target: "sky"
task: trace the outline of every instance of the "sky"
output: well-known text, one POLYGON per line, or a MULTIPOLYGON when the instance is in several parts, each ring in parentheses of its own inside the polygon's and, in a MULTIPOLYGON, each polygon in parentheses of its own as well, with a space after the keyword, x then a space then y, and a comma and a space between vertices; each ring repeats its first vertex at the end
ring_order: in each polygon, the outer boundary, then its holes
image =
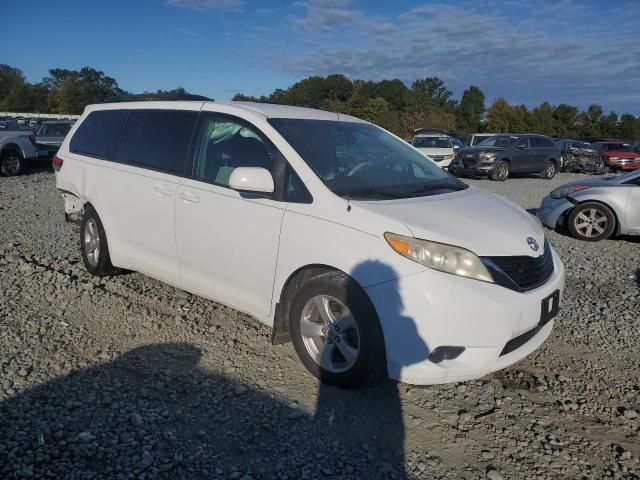
POLYGON ((259 96, 290 85, 307 76, 342 73, 353 79, 377 80, 399 78, 409 85, 416 79, 434 76, 441 78, 457 99, 470 84, 482 88, 488 103, 499 97, 531 107, 544 102, 573 104, 584 108, 593 103, 601 104, 607 112, 640 114, 640 0, 498 0, 420 1, 299 0, 294 2, 235 0, 58 0, 0 0, 0 17, 4 19, 0 61, 21 69, 31 83, 39 81, 52 68, 78 69, 89 65, 116 79, 121 88, 133 92, 152 91, 182 86, 190 92, 227 100, 237 93, 259 96))

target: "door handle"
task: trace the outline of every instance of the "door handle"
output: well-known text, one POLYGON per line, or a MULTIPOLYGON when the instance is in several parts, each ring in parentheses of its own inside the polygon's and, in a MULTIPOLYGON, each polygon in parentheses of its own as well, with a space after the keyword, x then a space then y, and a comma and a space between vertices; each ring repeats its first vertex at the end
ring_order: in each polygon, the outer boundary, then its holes
POLYGON ((156 193, 162 196, 171 196, 172 194, 172 190, 163 185, 159 184, 155 184, 153 188, 156 193))
POLYGON ((199 198, 195 193, 189 192, 180 192, 179 197, 186 202, 193 203, 199 203, 200 199, 199 198))

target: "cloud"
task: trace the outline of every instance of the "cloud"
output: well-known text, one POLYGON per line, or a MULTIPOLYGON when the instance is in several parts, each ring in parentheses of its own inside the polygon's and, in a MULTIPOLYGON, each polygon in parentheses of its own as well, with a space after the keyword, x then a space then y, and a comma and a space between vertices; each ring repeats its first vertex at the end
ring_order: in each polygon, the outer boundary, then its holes
POLYGON ((204 10, 208 9, 213 10, 228 10, 237 8, 242 4, 242 0, 166 0, 167 5, 178 7, 200 10, 204 10))
POLYGON ((630 106, 640 112, 640 90, 636 87, 640 74, 640 37, 635 28, 611 30, 611 22, 598 22, 597 14, 569 0, 554 3, 536 0, 524 11, 519 1, 513 5, 469 2, 467 6, 429 3, 388 18, 374 17, 352 7, 349 1, 314 0, 304 4, 304 14, 289 21, 316 45, 292 58, 283 56, 273 59, 275 68, 295 76, 320 75, 342 72, 350 77, 368 79, 399 78, 408 82, 428 76, 438 76, 459 94, 471 84, 480 85, 490 100, 503 95, 513 102, 532 104, 547 100, 557 103, 572 102, 582 105, 596 103, 630 106))

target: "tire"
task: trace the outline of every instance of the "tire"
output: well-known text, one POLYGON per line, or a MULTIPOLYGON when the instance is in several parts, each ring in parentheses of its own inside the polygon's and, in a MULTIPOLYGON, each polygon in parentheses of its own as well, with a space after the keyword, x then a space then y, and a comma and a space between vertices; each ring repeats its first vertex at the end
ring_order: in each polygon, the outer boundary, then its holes
POLYGON ((3 152, 0 166, 0 171, 6 176, 17 176, 22 172, 23 168, 23 160, 20 154, 12 149, 7 151, 3 152))
POLYGON ((115 274, 120 271, 111 264, 106 236, 103 226, 97 213, 90 205, 85 210, 80 227, 80 244, 82 260, 88 272, 95 276, 101 277, 115 274))
POLYGON ((595 202, 585 202, 575 207, 569 215, 568 224, 569 231, 573 237, 581 240, 595 242, 608 238, 614 232, 616 225, 616 220, 614 215, 610 208, 603 204, 595 202))
POLYGON ((551 160, 549 161, 548 161, 541 175, 542 179, 550 179, 554 177, 557 172, 557 165, 555 161, 551 160))
POLYGON ((324 383, 343 388, 357 388, 386 373, 386 359, 382 332, 376 312, 367 295, 355 281, 341 272, 329 272, 310 279, 302 285, 294 295, 289 313, 290 332, 294 347, 300 359, 309 372, 324 383), (324 315, 319 312, 322 308, 324 315))
POLYGON ((508 179, 510 175, 510 163, 505 160, 501 160, 497 162, 497 163, 495 168, 491 174, 490 173, 490 178, 495 181, 504 181, 508 179))

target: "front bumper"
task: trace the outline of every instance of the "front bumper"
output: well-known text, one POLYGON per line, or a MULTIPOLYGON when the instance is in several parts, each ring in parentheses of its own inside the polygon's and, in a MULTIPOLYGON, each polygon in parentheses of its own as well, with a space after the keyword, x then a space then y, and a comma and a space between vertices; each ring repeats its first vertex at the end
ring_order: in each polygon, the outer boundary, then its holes
POLYGON ((474 379, 508 366, 524 358, 541 345, 553 329, 553 319, 539 328, 542 300, 558 290, 562 293, 564 286, 564 268, 558 256, 553 251, 554 273, 543 286, 526 293, 519 293, 494 284, 471 280, 431 270, 365 288, 379 315, 384 334, 389 378, 416 385, 445 383, 474 379), (430 353, 442 346, 464 347, 464 352, 454 359, 448 359, 435 363, 429 359, 430 353), (527 340, 508 353, 503 352, 510 341, 519 342, 519 337, 527 340), (522 336, 536 328, 535 334, 522 336))
POLYGON ((542 223, 544 225, 552 229, 556 229, 559 220, 565 212, 575 206, 566 198, 554 199, 550 196, 546 196, 543 200, 540 206, 536 211, 536 216, 542 223))
POLYGON ((607 164, 610 168, 622 170, 631 170, 640 169, 640 160, 636 159, 620 159, 614 160, 608 159, 607 164))
POLYGON ((465 166, 464 164, 454 162, 449 169, 455 172, 455 174, 463 175, 476 176, 488 176, 492 174, 495 168, 495 163, 489 163, 485 164, 481 163, 478 164, 465 166))

